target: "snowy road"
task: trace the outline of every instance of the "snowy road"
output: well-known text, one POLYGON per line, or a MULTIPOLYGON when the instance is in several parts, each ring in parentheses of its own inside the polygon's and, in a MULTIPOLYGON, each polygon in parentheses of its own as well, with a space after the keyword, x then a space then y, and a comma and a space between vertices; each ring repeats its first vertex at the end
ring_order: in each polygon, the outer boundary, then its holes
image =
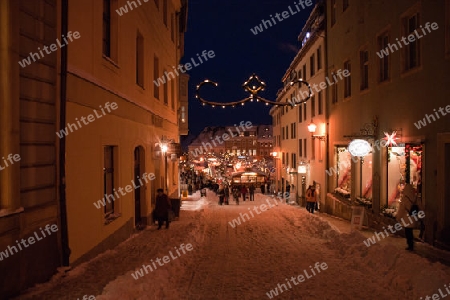
MULTIPOLYGON (((363 243, 364 238, 360 233, 341 234, 320 218, 320 214, 311 215, 304 210, 277 202, 272 198, 258 194, 254 202, 241 202, 239 206, 231 202, 229 206, 219 206, 215 195, 208 191, 208 202, 198 206, 201 211, 182 211, 180 220, 172 223, 170 229, 157 231, 154 226, 134 236, 114 249, 69 272, 67 276, 54 278, 53 282, 40 286, 33 292, 16 299, 82 299, 83 295, 95 295, 97 299, 168 299, 271 299, 407 299, 418 299, 435 293, 445 285, 450 286, 450 269, 439 263, 433 263, 412 253, 404 252, 390 245, 374 245, 368 248, 363 243), (134 272, 168 255, 171 259, 141 277, 134 272), (191 244, 193 250, 170 257, 181 244, 191 244), (248 210, 265 203, 268 207, 267 201, 274 206, 265 211, 248 210), (237 218, 241 221, 240 225, 228 223, 237 218), (247 213, 246 221, 242 222, 241 213, 247 213), (328 267, 321 270, 320 265, 328 267)), ((192 203, 186 207, 197 207, 192 203)))

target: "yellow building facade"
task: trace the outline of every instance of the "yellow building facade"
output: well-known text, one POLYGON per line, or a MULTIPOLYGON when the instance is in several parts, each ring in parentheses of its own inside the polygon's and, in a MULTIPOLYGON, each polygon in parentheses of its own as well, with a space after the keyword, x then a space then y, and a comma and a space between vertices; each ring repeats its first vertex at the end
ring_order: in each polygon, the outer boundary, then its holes
POLYGON ((94 115, 93 119, 67 135, 66 169, 69 246, 71 251, 70 262, 83 261, 107 249, 125 239, 137 227, 150 223, 157 188, 167 188, 170 195, 178 189, 178 167, 176 157, 173 162, 169 155, 166 166, 158 144, 168 141, 179 142, 180 75, 175 72, 181 58, 186 16, 186 4, 179 1, 121 1, 115 0, 99 2, 69 0, 69 28, 80 33, 81 37, 71 43, 68 59, 67 94, 67 123, 76 124, 84 116, 94 115), (157 79, 164 79, 165 83, 157 79))
POLYGON ((305 192, 301 187, 311 185, 315 182, 319 195, 318 200, 324 203, 324 197, 321 192, 326 186, 325 168, 326 164, 326 137, 327 133, 326 110, 326 88, 320 83, 326 83, 325 52, 325 27, 324 6, 318 4, 313 10, 298 38, 302 46, 281 80, 285 86, 277 93, 277 102, 293 102, 296 106, 273 107, 270 112, 273 119, 275 142, 274 150, 276 169, 275 189, 280 192, 286 191, 287 185, 291 185, 291 200, 295 202, 296 196, 305 197, 305 192), (311 96, 308 100, 309 91, 305 84, 295 84, 291 86, 289 83, 300 79, 307 82, 311 87, 311 96), (315 133, 309 132, 308 127, 312 123, 316 125, 315 133), (306 174, 299 173, 299 166, 306 166, 306 174))

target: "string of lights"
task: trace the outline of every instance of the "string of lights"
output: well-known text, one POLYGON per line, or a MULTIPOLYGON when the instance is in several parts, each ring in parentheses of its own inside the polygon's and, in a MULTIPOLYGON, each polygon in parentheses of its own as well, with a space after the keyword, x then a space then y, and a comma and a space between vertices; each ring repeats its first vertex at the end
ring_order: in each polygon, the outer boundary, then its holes
POLYGON ((296 84, 300 85, 305 85, 308 89, 308 96, 300 101, 294 101, 278 102, 269 100, 262 97, 258 96, 258 93, 265 90, 266 85, 264 81, 261 81, 257 75, 253 74, 249 78, 242 86, 244 90, 250 93, 250 97, 245 98, 237 101, 229 102, 216 102, 207 100, 200 96, 200 89, 205 85, 212 85, 216 87, 218 86, 218 83, 207 79, 197 85, 196 89, 196 93, 195 97, 204 105, 209 105, 213 107, 217 106, 222 108, 229 107, 235 107, 239 105, 244 106, 246 102, 252 102, 254 101, 259 102, 261 101, 267 105, 282 106, 295 106, 298 104, 304 103, 309 100, 312 95, 312 91, 311 87, 308 82, 301 79, 298 79, 289 83, 290 87, 296 84))

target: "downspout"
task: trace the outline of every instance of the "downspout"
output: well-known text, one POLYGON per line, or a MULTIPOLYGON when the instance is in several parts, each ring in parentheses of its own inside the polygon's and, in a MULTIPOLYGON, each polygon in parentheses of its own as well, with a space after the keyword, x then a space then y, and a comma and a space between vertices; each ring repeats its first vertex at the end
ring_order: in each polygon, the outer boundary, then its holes
MULTIPOLYGON (((59 143, 59 186, 60 216, 62 259, 62 266, 69 266, 70 249, 69 247, 68 232, 67 216, 66 195, 65 168, 66 161, 65 159, 66 149, 66 137, 64 134, 59 143)), ((68 55, 67 46, 62 48, 61 49, 61 64, 60 87, 60 113, 59 111, 60 119, 58 131, 65 128, 66 120, 66 109, 67 77, 67 67, 68 55)), ((62 0, 61 11, 61 33, 66 34, 68 30, 68 0, 62 0)))

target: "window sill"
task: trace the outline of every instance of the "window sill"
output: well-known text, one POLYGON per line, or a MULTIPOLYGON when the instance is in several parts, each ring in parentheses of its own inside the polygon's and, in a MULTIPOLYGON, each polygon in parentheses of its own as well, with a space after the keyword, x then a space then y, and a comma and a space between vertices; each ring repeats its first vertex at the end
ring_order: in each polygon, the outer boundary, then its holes
POLYGON ((119 68, 119 65, 113 60, 109 57, 104 54, 102 54, 103 59, 105 60, 117 68, 119 68))
POLYGON ((105 225, 107 225, 111 223, 115 220, 119 218, 120 216, 121 218, 121 214, 119 213, 114 214, 113 212, 113 214, 109 214, 105 216, 104 226, 105 225))
POLYGON ((412 75, 421 71, 423 70, 422 65, 406 70, 403 70, 403 71, 400 76, 400 78, 404 78, 408 76, 412 75))
POLYGON ((0 209, 0 218, 5 217, 12 216, 10 215, 18 214, 24 212, 24 208, 22 207, 19 208, 14 211, 12 211, 5 209, 0 209))

